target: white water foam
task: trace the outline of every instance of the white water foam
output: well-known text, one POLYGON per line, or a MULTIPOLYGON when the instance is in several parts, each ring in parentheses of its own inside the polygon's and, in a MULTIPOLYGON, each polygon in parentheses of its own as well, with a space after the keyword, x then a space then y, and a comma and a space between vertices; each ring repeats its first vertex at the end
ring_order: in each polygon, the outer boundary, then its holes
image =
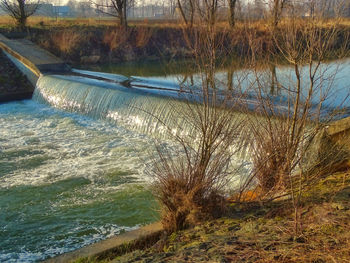
POLYGON ((108 123, 75 114, 59 111, 33 101, 24 101, 0 105, 0 197, 0 262, 33 262, 76 249, 119 233, 137 228, 141 224, 149 223, 157 219, 150 209, 154 200, 146 190, 147 180, 145 169, 153 148, 153 142, 145 136, 108 123))

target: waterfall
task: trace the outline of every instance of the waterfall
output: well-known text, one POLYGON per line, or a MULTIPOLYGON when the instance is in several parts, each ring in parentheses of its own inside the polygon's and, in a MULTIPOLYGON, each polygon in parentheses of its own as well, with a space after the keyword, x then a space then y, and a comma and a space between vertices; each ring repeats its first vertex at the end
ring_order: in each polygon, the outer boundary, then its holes
POLYGON ((147 89, 131 88, 125 87, 119 83, 110 81, 111 82, 76 76, 52 75, 44 75, 39 78, 33 99, 42 103, 48 104, 56 108, 89 116, 93 118, 104 119, 127 128, 143 133, 159 136, 165 135, 168 129, 175 129, 181 126, 181 132, 186 132, 191 129, 188 124, 182 119, 178 118, 177 110, 181 109, 185 106, 186 102, 179 100, 179 95, 177 90, 169 89, 147 89))

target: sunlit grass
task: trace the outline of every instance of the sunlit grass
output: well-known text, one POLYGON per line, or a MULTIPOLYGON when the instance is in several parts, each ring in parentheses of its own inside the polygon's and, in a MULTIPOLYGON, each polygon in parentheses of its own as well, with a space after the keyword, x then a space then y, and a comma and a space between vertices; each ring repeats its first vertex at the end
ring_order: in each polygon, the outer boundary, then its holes
MULTIPOLYGON (((84 26, 104 27, 107 26, 117 26, 119 22, 117 18, 112 17, 78 18, 62 18, 38 16, 34 16, 29 18, 28 19, 28 26, 33 27, 61 27, 84 26)), ((159 19, 146 18, 144 19, 128 19, 129 26, 134 27, 140 27, 171 28, 182 28, 186 26, 181 19, 173 19, 169 18, 159 19)), ((269 20, 266 19, 262 20, 243 21, 237 20, 235 27, 238 30, 250 28, 260 31, 265 31, 269 29, 271 25, 269 20)), ((345 27, 350 27, 350 18, 334 18, 330 19, 319 19, 318 26, 328 28, 335 25, 345 27)), ((6 28, 7 27, 12 27, 16 26, 15 21, 9 16, 0 16, 0 27, 6 28)), ((222 20, 217 23, 217 27, 226 30, 230 29, 230 26, 226 20, 222 20)), ((282 28, 288 24, 289 18, 285 18, 279 23, 282 28)), ((300 19, 300 23, 304 21, 304 19, 300 19)))
MULTIPOLYGON (((93 18, 65 18, 47 17, 36 16, 28 18, 27 25, 31 27, 60 27, 83 26, 115 26, 119 24, 118 19, 113 17, 93 18)), ((178 28, 184 26, 184 24, 175 19, 133 19, 129 21, 129 26, 137 26, 160 27, 165 27, 178 28)), ((15 21, 11 17, 7 16, 0 16, 0 26, 5 27, 9 26, 11 27, 16 25, 15 21)))

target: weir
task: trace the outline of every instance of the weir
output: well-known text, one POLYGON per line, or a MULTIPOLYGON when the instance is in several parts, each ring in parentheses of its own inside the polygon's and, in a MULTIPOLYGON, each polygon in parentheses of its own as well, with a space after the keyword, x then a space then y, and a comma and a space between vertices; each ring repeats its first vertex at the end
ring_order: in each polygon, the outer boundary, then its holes
POLYGON ((121 126, 138 131, 142 133, 151 134, 160 136, 164 135, 169 127, 181 127, 183 132, 188 131, 189 127, 185 120, 178 118, 177 110, 183 108, 185 102, 171 99, 177 96, 177 91, 144 89, 140 90, 136 88, 127 88, 119 83, 112 83, 99 80, 85 78, 73 76, 47 75, 39 77, 33 99, 70 112, 75 112, 89 116, 94 118, 107 120, 121 126))
MULTIPOLYGON (((183 108, 184 104, 178 99, 186 96, 179 86, 171 82, 167 83, 141 78, 130 78, 120 75, 72 69, 60 59, 26 39, 9 39, 0 34, 0 47, 32 84, 36 88, 34 92, 34 99, 61 109, 90 116, 94 118, 105 119, 124 126, 135 129, 144 133, 164 133, 167 127, 182 127, 185 131, 187 125, 178 120, 176 110, 183 108)), ((327 131, 330 136, 336 137, 350 131, 350 118, 345 118, 330 124, 327 131)), ((251 100, 247 104, 254 106, 255 101, 251 100)))
POLYGON ((60 59, 27 40, 10 40, 0 34, 0 47, 16 66, 30 81, 35 87, 33 99, 60 109, 71 112, 75 112, 99 119, 103 119, 143 133, 160 135, 165 133, 168 127, 182 127, 182 131, 186 130, 186 125, 183 120, 179 120, 176 115, 176 109, 183 107, 183 102, 171 98, 179 98, 179 86, 168 83, 164 87, 164 83, 157 81, 152 81, 140 78, 130 78, 120 75, 72 69, 60 59))

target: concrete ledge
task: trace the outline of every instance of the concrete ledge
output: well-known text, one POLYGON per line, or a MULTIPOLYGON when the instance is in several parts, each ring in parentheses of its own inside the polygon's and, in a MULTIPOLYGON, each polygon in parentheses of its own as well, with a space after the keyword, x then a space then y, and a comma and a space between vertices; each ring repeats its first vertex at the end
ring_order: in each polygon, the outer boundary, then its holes
POLYGON ((39 47, 30 41, 25 39, 13 40, 7 38, 0 34, 0 48, 2 49, 21 62, 35 74, 39 77, 41 74, 53 72, 56 73, 61 73, 70 72, 70 67, 60 59, 53 55, 47 51, 39 47))
POLYGON ((44 261, 46 263, 64 263, 73 261, 82 258, 94 257, 101 258, 108 258, 109 255, 112 255, 118 251, 120 251, 123 245, 143 239, 147 239, 147 237, 156 236, 161 234, 163 230, 161 223, 159 222, 153 224, 142 227, 136 230, 125 233, 105 240, 82 248, 44 261))
POLYGON ((346 117, 348 118, 344 118, 337 121, 335 121, 330 124, 327 129, 327 133, 331 136, 341 133, 343 133, 350 129, 350 117, 346 117))

